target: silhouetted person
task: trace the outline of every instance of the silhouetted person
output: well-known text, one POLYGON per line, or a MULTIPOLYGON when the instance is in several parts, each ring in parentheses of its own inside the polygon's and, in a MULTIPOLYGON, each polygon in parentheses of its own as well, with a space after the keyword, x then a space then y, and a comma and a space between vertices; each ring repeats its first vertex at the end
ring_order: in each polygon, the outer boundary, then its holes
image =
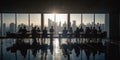
POLYGON ((27 34, 27 30, 25 26, 24 27, 22 30, 22 37, 27 37, 26 32, 27 34))
POLYGON ((89 38, 90 34, 90 28, 88 27, 86 27, 85 32, 85 38, 89 38))
POLYGON ((92 33, 94 34, 97 34, 97 30, 94 26, 93 29, 92 33))
POLYGON ((97 38, 97 30, 94 26, 93 28, 93 32, 92 30, 93 37, 97 38))
POLYGON ((69 38, 73 37, 73 34, 72 36, 73 32, 72 27, 70 27, 69 32, 69 38))
POLYGON ((79 30, 80 32, 84 32, 84 30, 81 25, 81 28, 79 30))
MULTIPOLYGON (((41 31, 39 27, 38 27, 36 31, 37 31, 37 33, 40 33, 41 31)), ((37 35, 39 41, 39 39, 40 35, 38 34, 37 35)))
POLYGON ((22 27, 20 27, 18 32, 21 33, 22 33, 22 27))
POLYGON ((43 34, 42 35, 44 39, 47 38, 47 31, 46 26, 43 31, 43 34))
POLYGON ((78 38, 79 38, 80 34, 79 29, 77 26, 75 33, 75 37, 78 38))
POLYGON ((100 26, 99 26, 98 32, 100 32, 101 34, 102 30, 100 26))
POLYGON ((91 25, 90 29, 90 33, 91 33, 93 29, 91 25))
POLYGON ((53 26, 51 26, 50 31, 50 38, 54 37, 53 36, 54 31, 53 26))
POLYGON ((73 33, 72 27, 70 27, 69 32, 72 33, 73 33))
POLYGON ((37 31, 38 32, 40 32, 40 28, 38 26, 37 31))
POLYGON ((27 33, 27 30, 25 26, 24 27, 22 30, 22 33, 25 34, 27 33))
POLYGON ((65 26, 63 30, 62 33, 63 31, 62 35, 63 37, 67 37, 67 31, 65 26))
POLYGON ((36 40, 37 34, 36 27, 33 27, 31 33, 32 31, 32 37, 35 41, 36 40))

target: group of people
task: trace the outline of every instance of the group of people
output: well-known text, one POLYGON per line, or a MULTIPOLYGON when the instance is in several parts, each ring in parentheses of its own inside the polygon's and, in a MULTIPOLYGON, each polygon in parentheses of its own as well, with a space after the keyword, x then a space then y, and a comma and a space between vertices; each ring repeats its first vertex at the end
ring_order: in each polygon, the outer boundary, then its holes
MULTIPOLYGON (((31 30, 32 38, 40 37, 40 35, 38 35, 39 32, 42 32, 42 37, 45 38, 47 37, 47 34, 48 32, 46 27, 41 31, 40 28, 35 26, 35 28, 34 26, 31 30)), ((19 28, 18 33, 22 33, 22 35, 24 35, 28 32, 30 31, 27 31, 26 26, 22 27, 24 28, 21 27, 19 28)), ((52 25, 49 32, 51 33, 55 32, 54 31, 53 27, 52 25)), ((52 37, 53 35, 53 34, 50 36, 52 37)))
MULTIPOLYGON (((102 32, 102 30, 100 26, 98 30, 94 27, 86 27, 84 30, 81 26, 80 29, 78 26, 74 32, 71 26, 67 31, 66 27, 65 26, 62 32, 62 37, 67 37, 68 35, 68 32, 74 34, 74 37, 78 37, 76 38, 80 37, 80 33, 83 32, 87 35, 86 36, 91 33, 91 34, 95 34, 94 35, 98 33, 96 32, 102 32)), ((42 37, 44 38, 48 37, 48 32, 46 27, 41 31, 40 28, 36 27, 33 27, 31 31, 32 35, 33 38, 38 37, 40 36, 36 34, 39 32, 43 32, 42 33, 42 37)), ((22 32, 20 33, 25 34, 27 33, 27 30, 25 26, 22 28, 21 26, 18 32, 22 32)), ((52 25, 49 31, 51 35, 49 36, 52 37, 53 37, 54 29, 52 25)), ((71 37, 73 37, 73 35, 69 35, 71 37)))
POLYGON ((79 38, 80 37, 80 33, 84 33, 87 37, 89 34, 93 34, 93 35, 97 34, 97 32, 101 33, 102 31, 101 27, 98 28, 98 30, 94 27, 86 27, 84 30, 81 26, 80 29, 78 26, 74 32, 72 29, 72 27, 71 27, 67 30, 65 26, 62 32, 62 35, 63 37, 67 37, 69 31, 69 34, 70 32, 69 37, 73 37, 73 33, 74 35, 74 37, 79 38), (71 35, 70 36, 70 34, 71 34, 71 35))

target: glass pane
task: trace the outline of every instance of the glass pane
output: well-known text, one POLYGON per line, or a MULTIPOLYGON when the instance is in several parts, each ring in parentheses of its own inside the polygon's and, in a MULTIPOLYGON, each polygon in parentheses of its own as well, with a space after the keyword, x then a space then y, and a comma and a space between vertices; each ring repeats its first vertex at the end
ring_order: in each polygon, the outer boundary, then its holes
POLYGON ((23 28, 25 25, 27 30, 28 28, 28 14, 17 14, 17 31, 21 26, 23 28))
POLYGON ((6 32, 15 32, 15 14, 11 14, 5 13, 3 15, 3 35, 6 35, 6 32))
POLYGON ((68 24, 67 23, 67 14, 56 14, 56 19, 57 25, 56 30, 58 34, 58 32, 62 32, 62 31, 64 28, 65 26, 67 29, 68 24))
POLYGON ((91 27, 92 26, 93 28, 94 24, 94 14, 83 14, 83 28, 87 27, 91 27))
POLYGON ((95 26, 98 30, 99 25, 101 27, 102 31, 105 31, 105 14, 95 14, 95 26))
POLYGON ((67 14, 44 14, 44 26, 47 27, 48 31, 52 25, 56 33, 61 32, 63 29, 63 27, 67 27, 67 14))
POLYGON ((41 28, 41 14, 30 14, 30 29, 31 31, 32 27, 36 27, 34 26, 41 28))
POLYGON ((81 14, 70 14, 70 25, 72 28, 74 32, 76 29, 76 27, 80 27, 81 25, 81 14))

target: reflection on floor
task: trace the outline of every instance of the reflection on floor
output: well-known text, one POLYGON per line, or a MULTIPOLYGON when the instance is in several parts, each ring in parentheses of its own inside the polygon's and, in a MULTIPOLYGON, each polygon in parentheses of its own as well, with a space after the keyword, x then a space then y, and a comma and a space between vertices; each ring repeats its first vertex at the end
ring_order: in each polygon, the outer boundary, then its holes
POLYGON ((49 38, 47 39, 36 39, 38 40, 30 39, 0 39, 0 60, 111 60, 115 59, 119 60, 120 58, 119 59, 120 53, 120 42, 112 42, 107 39, 77 39, 71 38, 73 39, 65 38, 49 38))

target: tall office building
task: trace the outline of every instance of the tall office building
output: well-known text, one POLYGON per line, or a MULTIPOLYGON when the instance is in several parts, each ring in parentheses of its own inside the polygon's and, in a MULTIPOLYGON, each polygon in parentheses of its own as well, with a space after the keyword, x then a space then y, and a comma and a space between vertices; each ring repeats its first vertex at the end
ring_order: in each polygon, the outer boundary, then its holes
POLYGON ((76 21, 74 19, 73 22, 72 27, 73 31, 75 31, 77 27, 76 25, 76 21))
POLYGON ((11 33, 15 32, 15 24, 14 23, 10 23, 9 30, 9 32, 13 32, 11 33))
POLYGON ((2 28, 3 32, 2 30, 2 35, 6 35, 6 25, 7 24, 3 23, 3 30, 2 28))

